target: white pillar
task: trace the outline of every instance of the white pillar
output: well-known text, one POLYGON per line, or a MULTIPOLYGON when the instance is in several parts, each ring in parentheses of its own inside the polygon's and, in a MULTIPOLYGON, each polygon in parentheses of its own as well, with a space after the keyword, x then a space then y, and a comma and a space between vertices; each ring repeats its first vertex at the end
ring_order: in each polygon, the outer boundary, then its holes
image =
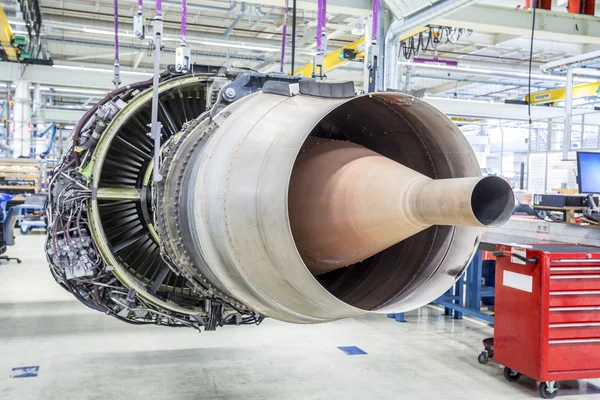
POLYGON ((372 15, 363 19, 364 29, 364 60, 368 61, 363 63, 363 89, 364 93, 368 93, 370 72, 367 63, 372 60, 369 59, 372 49, 371 50, 372 30, 372 15))
POLYGON ((405 93, 409 93, 412 89, 412 71, 413 67, 412 66, 408 66, 406 71, 406 75, 404 85, 405 83, 404 91, 405 93))
POLYGON ((31 134, 29 130, 29 123, 31 122, 32 106, 32 100, 29 88, 29 81, 21 80, 15 90, 14 104, 14 132, 11 144, 14 158, 23 157, 29 158, 30 154, 31 140, 31 134))
POLYGON ((562 155, 563 160, 568 160, 571 147, 571 135, 572 113, 573 87, 573 67, 569 66, 567 69, 566 96, 565 103, 564 133, 562 155))
MULTIPOLYGON (((42 96, 41 93, 41 84, 35 82, 33 93, 32 121, 32 125, 34 132, 41 133, 45 129, 46 125, 41 117, 42 96)), ((31 143, 31 147, 35 149, 33 153, 33 158, 37 158, 39 154, 45 150, 45 143, 48 138, 41 138, 33 137, 31 143)))

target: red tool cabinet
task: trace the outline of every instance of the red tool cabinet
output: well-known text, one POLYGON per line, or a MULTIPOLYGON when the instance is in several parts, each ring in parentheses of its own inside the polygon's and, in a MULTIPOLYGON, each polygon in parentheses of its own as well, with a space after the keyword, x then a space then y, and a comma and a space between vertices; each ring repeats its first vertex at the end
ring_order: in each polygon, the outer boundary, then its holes
POLYGON ((600 247, 569 245, 546 245, 516 246, 498 245, 497 249, 495 313, 494 330, 494 360, 505 366, 505 378, 516 381, 522 374, 540 382, 540 395, 545 398, 554 398, 558 389, 556 382, 562 380, 600 378, 600 247))

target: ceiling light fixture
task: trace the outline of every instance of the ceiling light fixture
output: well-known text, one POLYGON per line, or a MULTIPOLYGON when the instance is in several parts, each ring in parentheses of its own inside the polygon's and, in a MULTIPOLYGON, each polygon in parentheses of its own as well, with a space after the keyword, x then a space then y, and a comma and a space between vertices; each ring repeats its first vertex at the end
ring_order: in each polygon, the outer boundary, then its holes
MULTIPOLYGON (((84 27, 83 30, 84 32, 94 34, 99 34, 103 35, 112 36, 114 35, 114 31, 105 30, 93 28, 84 27)), ((132 33, 126 32, 119 32, 118 35, 120 36, 133 38, 135 37, 132 33)))
MULTIPOLYGON (((444 70, 455 72, 464 72, 472 74, 479 74, 500 76, 513 77, 517 75, 523 78, 523 79, 528 77, 528 73, 524 71, 498 70, 480 68, 476 68, 469 66, 460 67, 458 66, 454 67, 437 63, 417 63, 401 61, 400 60, 399 65, 433 69, 444 70)), ((565 82, 567 78, 560 76, 549 75, 543 74, 531 74, 532 78, 549 81, 565 82)), ((580 77, 575 77, 574 80, 581 82, 594 82, 597 80, 593 79, 580 77)))
MULTIPOLYGON (((79 70, 92 72, 109 73, 113 74, 113 70, 107 69, 95 68, 80 66, 63 65, 59 65, 55 64, 52 68, 62 69, 75 70, 79 70)), ((134 75, 150 77, 152 76, 152 73, 132 71, 122 70, 119 72, 124 75, 134 75)))
POLYGON ((63 93, 79 93, 93 95, 104 95, 108 93, 108 91, 95 90, 87 89, 82 89, 63 87, 53 87, 43 86, 39 89, 43 91, 48 91, 53 90, 54 92, 63 93))

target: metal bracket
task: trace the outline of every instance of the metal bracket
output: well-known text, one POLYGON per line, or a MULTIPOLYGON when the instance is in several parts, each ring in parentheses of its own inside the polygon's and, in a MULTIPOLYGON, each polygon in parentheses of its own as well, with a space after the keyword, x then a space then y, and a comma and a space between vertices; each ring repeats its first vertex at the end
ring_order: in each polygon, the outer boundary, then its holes
POLYGON ((526 263, 534 265, 537 265, 538 261, 538 257, 536 256, 529 258, 522 256, 522 255, 511 252, 505 251, 497 251, 492 253, 495 257, 499 258, 506 257, 514 257, 526 263))

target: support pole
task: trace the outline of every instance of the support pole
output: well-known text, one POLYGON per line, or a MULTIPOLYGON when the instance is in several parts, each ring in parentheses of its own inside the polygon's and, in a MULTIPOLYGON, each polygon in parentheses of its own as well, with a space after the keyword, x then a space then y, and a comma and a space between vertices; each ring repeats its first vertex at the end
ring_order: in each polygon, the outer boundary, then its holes
POLYGON ((182 0, 181 9, 181 33, 180 46, 176 49, 175 68, 177 72, 182 72, 184 73, 190 70, 190 62, 191 54, 190 50, 187 46, 186 38, 187 34, 187 0, 182 0))
POLYGON ((408 66, 407 68, 405 80, 404 84, 405 84, 404 88, 404 92, 408 94, 411 90, 412 82, 411 83, 412 77, 412 66, 408 66))
POLYGON ((29 124, 31 120, 32 108, 32 100, 29 88, 30 82, 25 80, 21 80, 15 89, 14 104, 14 135, 11 144, 13 151, 13 157, 23 157, 30 158, 31 138, 31 134, 29 130, 29 124))
POLYGON ((41 84, 37 83, 34 85, 33 104, 32 120, 36 122, 43 122, 41 116, 42 97, 41 92, 41 84))
POLYGON ((583 14, 593 16, 595 15, 595 6, 596 0, 568 0, 568 12, 574 14, 583 14))
POLYGON ((120 76, 119 53, 118 25, 118 17, 119 19, 118 10, 118 0, 114 0, 114 76, 112 81, 115 86, 115 89, 117 89, 121 83, 120 76))
MULTIPOLYGON (((369 86, 370 82, 371 70, 370 65, 372 57, 372 51, 371 46, 365 46, 364 55, 364 59, 367 60, 364 64, 363 73, 363 89, 365 93, 369 92, 369 86)), ((369 43, 371 36, 371 20, 372 16, 364 18, 364 43, 369 43)))
MULTIPOLYGON (((501 126, 499 126, 499 128, 501 132, 501 142, 500 161, 500 176, 502 177, 504 176, 503 172, 504 166, 504 132, 501 126)), ((530 130, 531 128, 531 123, 530 125, 530 130)), ((539 137, 539 133, 538 131, 538 135, 539 137)), ((501 120, 500 123, 501 125, 501 120)))
POLYGON ((585 114, 582 114, 581 117, 581 127, 580 144, 579 149, 583 150, 584 146, 585 126, 585 114))
POLYGON ((549 119, 547 128, 548 134, 548 144, 546 149, 544 173, 544 193, 548 190, 549 166, 549 154, 552 149, 551 148, 552 144, 553 126, 552 119, 549 119))
POLYGON ((378 50, 378 46, 379 14, 379 0, 373 0, 372 24, 371 33, 371 45, 369 49, 369 62, 367 68, 369 69, 369 73, 368 92, 374 92, 376 88, 377 79, 378 63, 379 54, 378 50))
POLYGON ((316 40, 317 48, 313 63, 313 77, 323 78, 325 77, 324 64, 324 59, 327 47, 326 29, 326 0, 318 0, 318 11, 316 40))
POLYGON ((569 156, 569 152, 571 147, 571 135, 572 113, 573 87, 573 67, 569 66, 567 69, 566 96, 565 103, 564 133, 563 144, 563 149, 562 159, 567 160, 569 156))
POLYGON ((288 14, 289 12, 289 0, 285 0, 284 20, 282 36, 281 52, 280 65, 280 72, 282 73, 284 72, 285 56, 287 37, 288 14))
POLYGON ((154 139, 154 154, 153 177, 153 182, 158 182, 162 180, 159 170, 160 168, 160 153, 162 126, 158 118, 159 88, 160 66, 160 62, 162 42, 163 24, 162 20, 161 7, 162 3, 161 0, 156 0, 156 13, 153 26, 154 30, 154 44, 153 77, 153 95, 151 111, 151 134, 154 139))
POLYGON ((291 71, 290 75, 293 75, 295 70, 295 62, 296 40, 296 35, 297 13, 297 0, 293 0, 292 6, 293 4, 292 25, 292 32, 291 53, 292 51, 291 58, 291 71))
MULTIPOLYGON (((245 13, 246 8, 246 4, 247 3, 243 2, 240 7, 240 13, 237 17, 227 29, 225 33, 226 39, 228 41, 229 41, 230 35, 233 30, 238 23, 240 22, 243 17, 245 13)), ((229 68, 230 66, 230 56, 229 47, 227 47, 226 50, 226 67, 229 68)))

